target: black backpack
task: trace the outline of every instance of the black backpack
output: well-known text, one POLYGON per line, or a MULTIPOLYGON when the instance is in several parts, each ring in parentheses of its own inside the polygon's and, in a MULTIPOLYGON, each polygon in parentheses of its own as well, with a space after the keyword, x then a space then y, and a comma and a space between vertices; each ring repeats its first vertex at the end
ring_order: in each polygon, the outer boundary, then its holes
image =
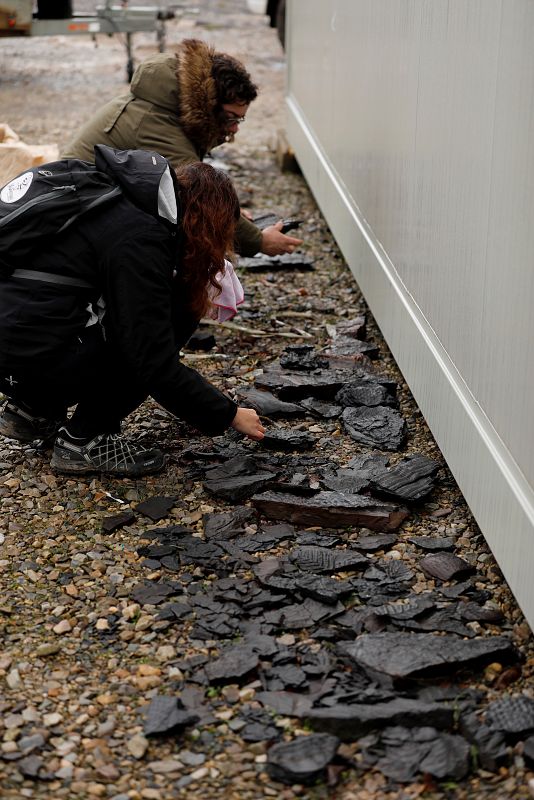
POLYGON ((0 189, 0 277, 9 277, 17 269, 20 273, 32 251, 45 243, 46 239, 60 233, 83 214, 105 203, 111 202, 122 194, 122 190, 112 176, 98 170, 93 164, 77 159, 64 159, 28 169, 11 180, 0 189))

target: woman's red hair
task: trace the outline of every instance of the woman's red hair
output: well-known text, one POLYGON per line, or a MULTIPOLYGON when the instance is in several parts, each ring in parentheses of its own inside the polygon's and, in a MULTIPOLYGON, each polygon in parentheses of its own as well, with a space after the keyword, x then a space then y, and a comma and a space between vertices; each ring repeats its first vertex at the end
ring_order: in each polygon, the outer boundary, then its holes
POLYGON ((215 277, 224 267, 224 260, 233 253, 235 229, 240 213, 239 201, 231 181, 225 173, 206 164, 199 162, 179 167, 176 171, 182 207, 182 226, 184 237, 184 253, 182 277, 189 293, 189 304, 193 313, 200 318, 206 313, 209 303, 209 286, 221 289, 215 277))

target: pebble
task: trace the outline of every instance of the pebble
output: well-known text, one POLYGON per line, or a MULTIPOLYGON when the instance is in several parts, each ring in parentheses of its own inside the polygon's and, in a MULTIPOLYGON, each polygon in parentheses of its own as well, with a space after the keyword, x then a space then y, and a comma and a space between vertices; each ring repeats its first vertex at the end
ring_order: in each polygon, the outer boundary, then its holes
POLYGON ((43 715, 43 724, 47 727, 54 727, 63 721, 63 716, 58 712, 51 712, 43 715))
POLYGON ((149 744, 148 740, 141 734, 137 734, 127 741, 127 748, 131 755, 136 759, 141 759, 145 754, 148 748, 149 744))

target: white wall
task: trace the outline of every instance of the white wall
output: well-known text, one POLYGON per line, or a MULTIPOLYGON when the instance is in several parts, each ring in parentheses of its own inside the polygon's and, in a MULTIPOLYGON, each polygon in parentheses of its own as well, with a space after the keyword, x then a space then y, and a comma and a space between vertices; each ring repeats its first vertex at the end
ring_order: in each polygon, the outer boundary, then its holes
POLYGON ((529 622, 534 626, 534 358, 534 161, 534 2, 530 0, 288 0, 288 134, 306 178, 439 445, 529 622))

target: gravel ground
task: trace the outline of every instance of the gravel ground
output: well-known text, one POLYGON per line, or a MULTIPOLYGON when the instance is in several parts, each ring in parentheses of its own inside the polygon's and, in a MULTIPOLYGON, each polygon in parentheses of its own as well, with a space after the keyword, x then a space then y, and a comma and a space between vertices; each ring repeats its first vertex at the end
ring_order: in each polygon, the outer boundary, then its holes
MULTIPOLYGON (((520 745, 511 748, 508 765, 494 773, 478 769, 462 780, 441 782, 428 778, 404 787, 361 765, 358 741, 340 746, 346 765, 315 786, 285 786, 267 776, 267 743, 245 743, 235 722, 244 705, 255 707, 258 680, 206 690, 213 720, 172 738, 147 739, 143 734, 143 712, 154 695, 178 693, 183 686, 186 657, 218 654, 221 641, 191 639, 191 625, 157 620, 157 606, 136 603, 131 594, 142 581, 175 578, 163 569, 147 567, 137 552, 153 522, 137 512, 134 522, 107 534, 102 521, 153 496, 176 496, 172 509, 156 526, 185 525, 202 537, 202 515, 231 508, 204 491, 201 478, 181 455, 185 448, 207 451, 239 440, 232 434, 210 442, 148 402, 128 420, 127 431, 166 450, 170 464, 162 475, 136 481, 96 477, 83 480, 52 475, 46 454, 1 439, 0 620, 2 627, 0 721, 0 779, 3 797, 136 800, 293 798, 359 800, 525 799, 534 774, 526 769, 520 745)), ((409 539, 415 535, 454 536, 457 554, 477 568, 477 587, 491 593, 491 603, 505 614, 500 626, 468 623, 476 633, 508 635, 523 657, 521 669, 507 670, 498 662, 473 675, 464 685, 483 690, 488 701, 521 693, 531 697, 534 656, 531 634, 364 302, 301 175, 278 171, 273 151, 277 130, 283 126, 284 58, 275 35, 263 18, 247 13, 244 0, 199 1, 168 26, 168 50, 184 35, 198 35, 244 60, 262 90, 235 145, 220 148, 216 155, 234 178, 242 200, 254 213, 269 212, 303 218, 304 254, 314 260, 315 272, 244 274, 247 301, 233 328, 210 328, 218 342, 210 354, 187 353, 185 358, 230 394, 249 385, 288 344, 305 343, 321 348, 328 344, 335 324, 365 313, 369 340, 380 348, 379 370, 399 382, 400 407, 408 425, 407 453, 420 452, 440 462, 439 480, 429 502, 420 503, 401 527, 398 543, 385 556, 404 562, 416 571, 415 593, 431 591, 436 585, 416 567, 421 554, 409 539)), ((6 122, 29 144, 58 142, 60 148, 91 111, 124 86, 124 52, 119 39, 103 39, 96 48, 88 38, 58 38, 0 41, 2 72, 0 94, 6 122)), ((313 452, 343 465, 360 450, 335 421, 307 419, 276 424, 313 433, 318 444, 313 452)), ((294 719, 278 715, 274 722, 287 740, 309 731, 294 719)), ((135 40, 135 57, 140 60, 154 51, 154 36, 140 33, 135 40)), ((215 576, 195 565, 185 569, 192 581, 208 587, 215 576)), ((307 631, 281 632, 284 643, 306 642, 307 631)), ((286 553, 287 545, 263 555, 286 553)), ((75 5, 78 11, 91 8, 88 2, 75 5)))

